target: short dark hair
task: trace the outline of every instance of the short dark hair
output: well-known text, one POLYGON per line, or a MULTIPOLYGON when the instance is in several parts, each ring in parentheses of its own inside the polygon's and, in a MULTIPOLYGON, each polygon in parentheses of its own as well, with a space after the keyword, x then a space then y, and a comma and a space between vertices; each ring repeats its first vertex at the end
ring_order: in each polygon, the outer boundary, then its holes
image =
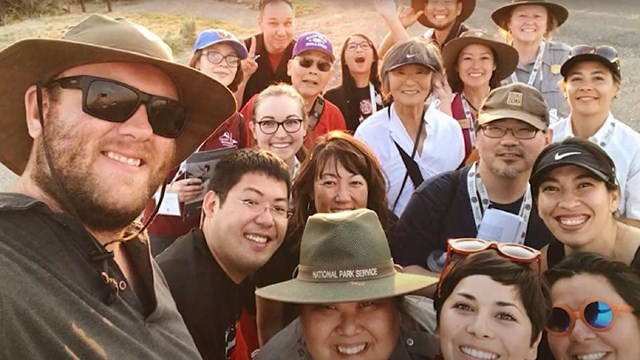
POLYGON ((532 325, 531 345, 533 345, 546 325, 551 312, 551 301, 548 289, 540 274, 531 268, 530 264, 514 262, 503 257, 493 250, 487 250, 460 258, 448 265, 443 271, 434 302, 437 319, 439 325, 444 303, 453 292, 461 280, 467 277, 475 275, 487 275, 493 280, 504 285, 513 285, 517 290, 532 325))
POLYGON ((283 2, 287 4, 293 9, 293 5, 292 1, 288 0, 260 0, 258 5, 258 9, 261 14, 266 6, 267 5, 271 3, 282 2, 283 2))
POLYGON ((622 298, 628 304, 634 309, 634 315, 640 317, 640 273, 623 263, 618 261, 611 260, 606 257, 596 253, 578 252, 568 256, 555 266, 544 273, 550 288, 558 281, 562 279, 567 279, 580 274, 586 274, 603 276, 622 298))
POLYGON ((212 190, 218 194, 222 206, 226 198, 226 196, 233 187, 238 184, 243 176, 248 173, 257 173, 266 175, 278 181, 286 183, 288 198, 291 191, 291 181, 287 165, 279 158, 271 152, 257 148, 239 149, 238 150, 220 159, 216 164, 213 176, 210 180, 207 191, 212 190))

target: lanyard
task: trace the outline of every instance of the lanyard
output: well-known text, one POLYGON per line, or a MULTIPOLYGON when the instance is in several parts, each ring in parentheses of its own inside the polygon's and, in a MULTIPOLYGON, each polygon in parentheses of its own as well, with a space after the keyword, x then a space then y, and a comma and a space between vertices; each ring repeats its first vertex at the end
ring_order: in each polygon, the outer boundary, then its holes
MULTIPOLYGON (((527 83, 529 86, 533 86, 537 76, 541 69, 542 65, 542 60, 546 45, 546 41, 542 40, 539 46, 539 48, 535 62, 528 81, 527 83)), ((511 81, 514 83, 519 81, 515 72, 511 74, 511 81)), ((541 77, 540 79, 542 82, 542 73, 540 73, 541 77)))
MULTIPOLYGON (((490 201, 488 197, 488 193, 480 178, 479 172, 477 169, 477 162, 474 162, 469 171, 467 179, 467 185, 476 228, 479 228, 482 221, 484 211, 489 207, 490 201)), ((520 238, 516 240, 521 244, 524 243, 532 206, 532 198, 530 185, 528 184, 518 215, 524 220, 520 230, 520 238)))
POLYGON ((469 105, 463 93, 461 96, 462 104, 466 119, 469 121, 469 132, 471 144, 472 148, 475 147, 476 141, 476 136, 474 122, 475 121, 473 115, 469 109, 469 105))

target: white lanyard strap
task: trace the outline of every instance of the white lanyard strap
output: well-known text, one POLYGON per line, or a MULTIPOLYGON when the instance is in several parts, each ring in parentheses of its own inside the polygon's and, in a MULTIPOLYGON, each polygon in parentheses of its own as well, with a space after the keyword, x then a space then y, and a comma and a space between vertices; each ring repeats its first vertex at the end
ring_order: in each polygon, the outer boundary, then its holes
MULTIPOLYGON (((534 83, 537 77, 538 73, 540 73, 542 82, 542 74, 540 71, 542 67, 542 60, 546 45, 546 41, 542 40, 539 47, 535 62, 528 81, 527 82, 528 86, 533 86, 534 83)), ((515 72, 511 74, 511 79, 512 83, 518 82, 518 78, 515 72)))
POLYGON ((466 118, 469 122, 469 131, 471 144, 472 148, 475 147, 476 141, 475 124, 475 120, 469 108, 469 105, 464 95, 461 95, 462 104, 464 112, 466 118))
MULTIPOLYGON (((479 171, 477 169, 477 162, 474 162, 469 171, 467 178, 467 184, 470 200, 472 210, 477 230, 481 225, 484 212, 489 206, 490 202, 487 191, 481 180, 479 171)), ((532 206, 532 198, 530 185, 528 184, 518 215, 523 219, 523 222, 520 231, 520 236, 517 240, 520 244, 524 243, 532 206)))

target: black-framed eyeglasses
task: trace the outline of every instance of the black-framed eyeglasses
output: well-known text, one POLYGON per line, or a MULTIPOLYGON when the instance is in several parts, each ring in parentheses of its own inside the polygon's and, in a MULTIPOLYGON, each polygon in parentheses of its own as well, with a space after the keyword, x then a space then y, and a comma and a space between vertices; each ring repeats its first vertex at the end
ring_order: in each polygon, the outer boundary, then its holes
POLYGON ((161 96, 149 94, 127 84, 110 79, 86 75, 75 76, 56 79, 43 86, 47 88, 58 86, 64 89, 77 89, 82 90, 82 108, 85 113, 102 120, 117 123, 126 122, 137 110, 142 103, 146 106, 147 117, 153 131, 157 135, 169 138, 177 138, 183 130, 186 124, 186 110, 183 104, 176 100, 161 96))
POLYGON ((265 120, 257 122, 260 129, 264 134, 273 134, 277 132, 280 126, 288 133, 294 133, 300 130, 301 127, 304 120, 299 118, 289 118, 281 122, 273 120, 265 120))
POLYGON ((309 68, 315 64, 318 70, 322 72, 327 72, 331 70, 332 65, 330 62, 319 60, 315 60, 308 58, 301 57, 297 59, 299 63, 303 68, 309 68))
POLYGON ((347 51, 349 52, 353 52, 357 51, 358 48, 360 48, 364 51, 370 50, 372 48, 370 44, 368 42, 364 41, 365 42, 355 43, 349 43, 346 48, 347 51))
POLYGON ((210 63, 215 65, 220 64, 224 59, 229 66, 234 67, 238 66, 240 59, 237 55, 229 55, 225 56, 217 51, 209 50, 202 53, 207 59, 210 63))
POLYGON ((525 140, 534 138, 539 130, 532 127, 510 128, 494 125, 485 125, 479 128, 484 135, 490 138, 501 138, 505 136, 509 132, 517 139, 525 140))

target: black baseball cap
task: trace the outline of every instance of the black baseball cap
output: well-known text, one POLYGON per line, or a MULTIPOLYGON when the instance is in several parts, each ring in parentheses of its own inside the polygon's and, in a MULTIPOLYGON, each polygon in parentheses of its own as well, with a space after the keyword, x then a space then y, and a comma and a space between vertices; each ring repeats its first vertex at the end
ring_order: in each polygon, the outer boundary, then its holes
POLYGON ((596 144, 591 143, 585 140, 574 138, 570 138, 560 143, 556 143, 549 146, 539 155, 534 164, 530 181, 533 188, 536 189, 547 173, 560 166, 572 165, 578 166, 587 170, 596 178, 617 187, 614 164, 610 157, 596 144))

